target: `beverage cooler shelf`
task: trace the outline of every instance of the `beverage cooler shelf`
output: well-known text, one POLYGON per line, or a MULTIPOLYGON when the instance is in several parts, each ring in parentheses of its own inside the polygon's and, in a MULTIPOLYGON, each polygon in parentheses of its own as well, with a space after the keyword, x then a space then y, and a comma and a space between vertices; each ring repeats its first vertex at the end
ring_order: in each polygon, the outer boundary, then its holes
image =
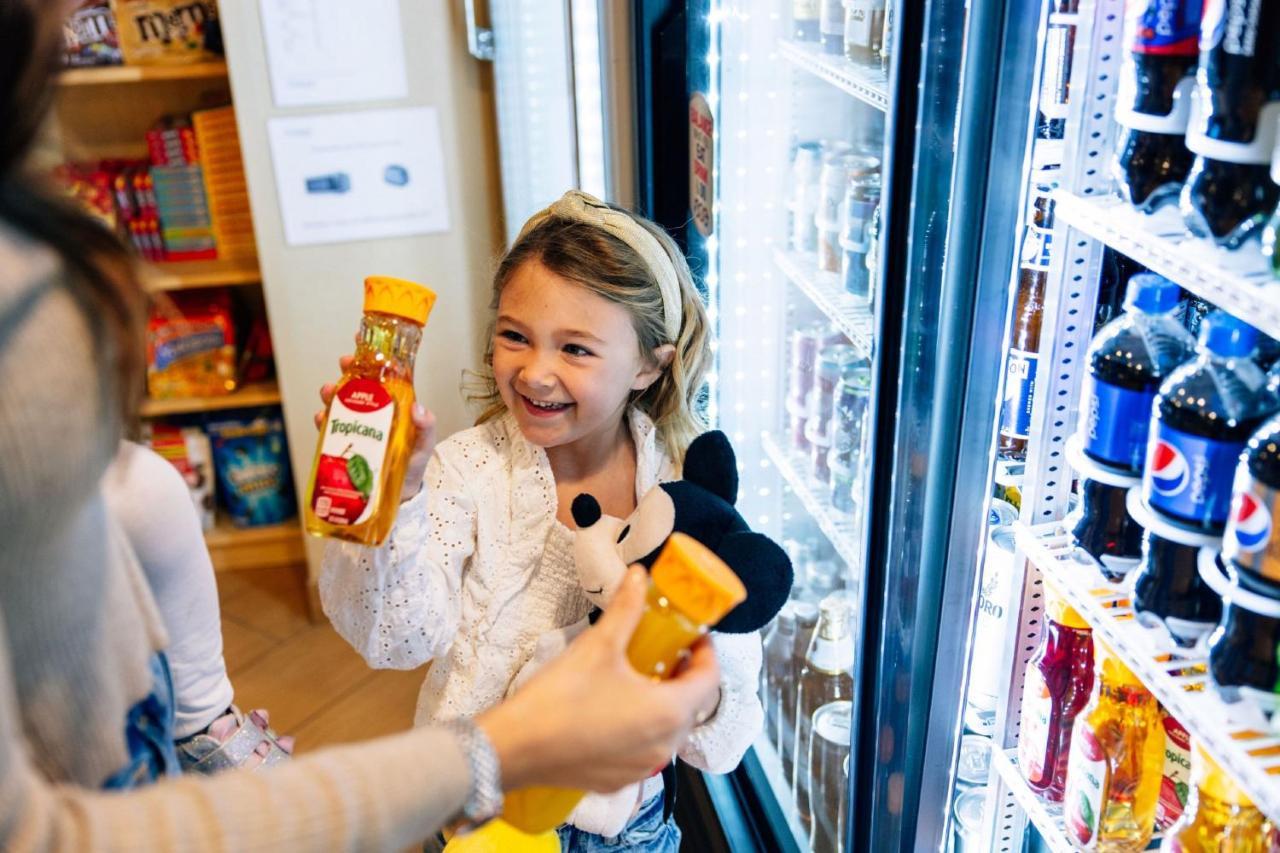
POLYGON ((1280 820, 1280 737, 1260 730, 1260 726, 1246 717, 1251 708, 1230 705, 1219 699, 1209 683, 1206 656, 1198 650, 1173 650, 1162 632, 1142 626, 1135 618, 1127 588, 1105 580, 1090 558, 1077 550, 1069 533, 1058 522, 1028 527, 1018 523, 1018 541, 1028 558, 1093 628, 1095 636, 1105 640, 1157 698, 1231 775, 1260 809, 1272 820, 1280 820))
POLYGON ((870 357, 873 352, 874 322, 870 306, 866 301, 846 292, 841 286, 837 274, 820 271, 813 255, 794 252, 776 251, 775 262, 790 281, 810 299, 863 356, 870 357))
POLYGON ((1274 279, 1256 243, 1248 244, 1238 250, 1228 251, 1188 233, 1176 208, 1166 207, 1153 215, 1142 214, 1116 197, 1085 198, 1060 190, 1054 194, 1057 215, 1061 220, 1182 286, 1186 290, 1245 320, 1272 337, 1280 337, 1280 283, 1274 279))
POLYGON ((1027 784, 1017 764, 1017 749, 1007 751, 993 750, 991 760, 992 769, 997 773, 1041 835, 1048 849, 1054 853, 1073 853, 1074 848, 1068 839, 1066 822, 1061 804, 1049 803, 1039 798, 1027 784))
POLYGON ((860 66, 843 56, 823 53, 819 46, 783 40, 779 45, 781 54, 793 64, 833 85, 863 102, 881 111, 887 111, 889 104, 887 76, 879 67, 860 66))
POLYGON ((771 435, 765 433, 762 437, 762 446, 767 456, 777 468, 785 481, 799 499, 805 510, 816 522, 839 556, 850 568, 850 577, 859 578, 862 562, 862 546, 856 517, 840 512, 834 508, 822 493, 822 484, 807 473, 808 461, 795 452, 783 449, 771 435))

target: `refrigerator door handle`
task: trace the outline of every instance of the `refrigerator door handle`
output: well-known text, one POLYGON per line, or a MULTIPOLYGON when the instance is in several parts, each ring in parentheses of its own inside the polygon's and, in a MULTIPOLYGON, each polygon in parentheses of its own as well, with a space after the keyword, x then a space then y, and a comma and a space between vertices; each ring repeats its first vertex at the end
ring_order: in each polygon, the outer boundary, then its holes
POLYGON ((495 57, 495 48, 493 32, 492 28, 479 26, 476 17, 476 0, 464 0, 464 13, 467 37, 468 49, 471 55, 477 59, 485 61, 493 61, 495 57))

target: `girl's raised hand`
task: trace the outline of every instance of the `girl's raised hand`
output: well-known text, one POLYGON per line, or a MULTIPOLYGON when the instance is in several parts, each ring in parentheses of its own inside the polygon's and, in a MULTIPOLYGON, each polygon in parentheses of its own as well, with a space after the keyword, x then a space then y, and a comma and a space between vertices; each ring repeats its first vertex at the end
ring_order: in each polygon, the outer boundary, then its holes
MULTIPOLYGON (((413 445, 400 498, 401 502, 407 501, 416 495, 421 488, 427 464, 434 450, 436 442, 436 427, 434 415, 420 403, 415 402, 411 410, 411 418, 415 432, 413 445)), ((321 400, 325 407, 314 414, 314 422, 318 431, 323 428, 327 409, 334 396, 337 383, 325 383, 319 391, 321 400)), ((345 355, 339 358, 340 372, 345 374, 353 360, 353 356, 345 355)))

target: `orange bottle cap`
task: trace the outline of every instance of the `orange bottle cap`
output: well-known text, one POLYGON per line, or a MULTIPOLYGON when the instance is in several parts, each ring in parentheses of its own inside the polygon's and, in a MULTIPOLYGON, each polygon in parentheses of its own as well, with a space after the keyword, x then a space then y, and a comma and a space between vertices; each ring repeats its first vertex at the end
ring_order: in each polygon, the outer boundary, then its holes
POLYGON ((746 590, 740 579, 723 561, 704 545, 686 534, 675 532, 670 537, 651 568, 651 579, 659 591, 670 600, 673 605, 691 619, 703 625, 713 625, 746 598, 746 590))
POLYGON ((1078 612, 1069 604, 1064 596, 1054 587, 1046 581, 1045 586, 1046 608, 1048 617, 1053 621, 1063 626, 1079 630, 1087 630, 1091 627, 1078 612))
POLYGON ((411 321, 419 325, 425 325, 436 299, 436 294, 425 286, 402 279, 384 276, 368 276, 364 282, 364 311, 395 315, 411 321))

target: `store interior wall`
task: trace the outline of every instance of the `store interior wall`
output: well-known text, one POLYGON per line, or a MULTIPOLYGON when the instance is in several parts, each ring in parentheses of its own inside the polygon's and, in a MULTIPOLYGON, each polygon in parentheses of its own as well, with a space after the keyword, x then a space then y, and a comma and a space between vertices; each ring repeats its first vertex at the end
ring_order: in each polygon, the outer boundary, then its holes
MULTIPOLYGON (((487 321, 491 274, 502 246, 501 202, 492 75, 489 66, 468 54, 460 3, 402 1, 400 10, 410 96, 396 101, 282 110, 273 106, 259 3, 224 3, 220 10, 269 316, 293 466, 301 503, 317 437, 311 415, 320 407, 318 388, 338 378, 338 356, 351 351, 361 315, 362 281, 369 274, 392 275, 422 282, 439 295, 420 347, 415 383, 418 396, 437 416, 441 438, 472 424, 472 419, 459 387, 462 372, 479 364, 487 321), (439 111, 451 227, 448 233, 297 247, 286 246, 268 140, 267 120, 273 116, 410 106, 433 106, 439 111)), ((313 600, 322 542, 308 538, 309 585, 313 600)))

